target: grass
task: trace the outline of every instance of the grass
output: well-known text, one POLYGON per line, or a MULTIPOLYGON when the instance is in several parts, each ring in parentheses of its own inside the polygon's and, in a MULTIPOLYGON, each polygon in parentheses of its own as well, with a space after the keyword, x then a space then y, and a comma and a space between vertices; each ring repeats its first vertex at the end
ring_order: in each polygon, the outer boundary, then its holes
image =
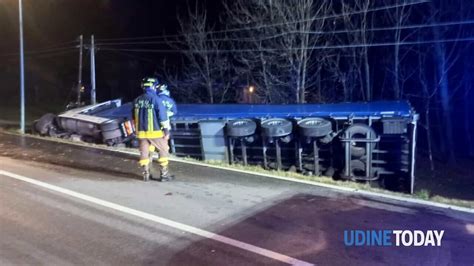
POLYGON ((430 198, 430 194, 429 190, 425 189, 420 189, 422 190, 419 190, 414 193, 415 197, 425 200, 429 200, 430 198))
MULTIPOLYGON (((452 198, 434 194, 428 187, 417 187, 414 194, 410 195, 403 193, 391 191, 385 189, 374 187, 367 183, 335 180, 329 177, 304 175, 296 172, 285 171, 267 170, 259 166, 251 165, 246 166, 238 164, 230 165, 221 161, 200 161, 188 157, 179 159, 186 161, 204 163, 210 165, 232 169, 243 170, 263 174, 273 175, 288 178, 311 181, 326 184, 349 188, 353 189, 380 193, 390 195, 400 196, 401 197, 418 199, 451 205, 474 209, 474 200, 468 200, 452 198)), ((99 147, 111 150, 131 151, 132 149, 128 148, 110 147, 100 144, 93 144, 80 142, 81 146, 99 147)), ((70 140, 47 137, 40 137, 63 143, 78 143, 70 140)), ((17 133, 18 130, 10 129, 9 132, 17 133)))

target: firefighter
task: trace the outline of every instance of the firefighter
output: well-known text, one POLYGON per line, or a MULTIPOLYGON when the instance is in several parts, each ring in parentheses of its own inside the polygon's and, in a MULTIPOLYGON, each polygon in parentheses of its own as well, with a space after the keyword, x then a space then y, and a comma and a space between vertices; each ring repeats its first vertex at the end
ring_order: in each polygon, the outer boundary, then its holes
MULTIPOLYGON (((177 107, 175 102, 173 98, 171 98, 170 93, 170 92, 167 85, 163 83, 158 86, 157 90, 157 94, 160 100, 167 110, 167 114, 169 119, 177 113, 177 107)), ((155 151, 155 147, 151 145, 149 148, 150 156, 150 160, 154 159, 153 158, 153 155, 155 151)))
POLYGON ((162 102, 165 106, 167 110, 168 117, 170 118, 176 114, 177 114, 177 109, 176 104, 173 98, 171 98, 170 93, 166 84, 160 84, 157 90, 157 91, 158 96, 162 102))
POLYGON ((139 141, 140 159, 139 164, 143 170, 143 177, 146 182, 151 178, 150 167, 150 146, 154 146, 158 150, 159 154, 158 162, 160 169, 160 181, 170 181, 171 177, 169 173, 168 166, 169 149, 168 142, 169 138, 170 124, 166 108, 158 96, 156 91, 160 84, 157 78, 144 78, 141 83, 144 93, 134 100, 133 105, 133 115, 137 137, 139 141))

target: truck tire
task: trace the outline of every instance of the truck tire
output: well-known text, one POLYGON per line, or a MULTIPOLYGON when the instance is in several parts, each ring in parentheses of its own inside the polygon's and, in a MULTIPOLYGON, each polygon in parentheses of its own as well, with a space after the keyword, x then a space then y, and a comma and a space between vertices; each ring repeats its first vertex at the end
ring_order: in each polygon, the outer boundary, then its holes
POLYGON ((111 120, 104 123, 100 124, 100 130, 103 131, 112 131, 120 128, 120 121, 116 119, 112 120, 111 120))
POLYGON ((274 118, 272 119, 268 119, 262 122, 261 125, 263 132, 264 135, 268 137, 283 137, 288 135, 292 133, 292 122, 288 120, 280 118, 274 118))
POLYGON ((298 125, 300 134, 306 137, 323 137, 330 134, 332 131, 332 126, 331 122, 325 119, 319 118, 307 118, 298 122, 298 125))
POLYGON ((365 155, 366 153, 366 148, 364 147, 356 146, 352 144, 351 145, 351 155, 354 157, 359 158, 365 155))
POLYGON ((253 120, 249 119, 236 119, 238 120, 234 120, 227 122, 226 127, 226 131, 228 136, 233 137, 245 137, 250 136, 255 134, 256 128, 256 124, 253 120))
MULTIPOLYGON (((345 132, 345 138, 352 138, 357 135, 363 135, 363 139, 364 138, 369 134, 371 135, 371 139, 375 139, 376 138, 376 134, 374 130, 370 127, 368 125, 362 124, 354 124, 346 129, 345 132)), ((355 143, 351 143, 351 152, 352 156, 356 157, 360 157, 366 154, 366 144, 364 143, 359 143, 353 142, 355 143)), ((376 143, 370 143, 370 144, 373 150, 375 147, 376 143)))
POLYGON ((361 174, 361 173, 365 173, 365 164, 363 161, 359 160, 351 160, 351 177, 357 178, 358 177, 362 177, 361 174))
POLYGON ((115 130, 107 131, 103 131, 102 133, 103 141, 106 142, 109 140, 111 140, 122 137, 122 133, 121 130, 117 129, 115 130))
POLYGON ((56 125, 56 115, 55 115, 51 113, 48 113, 44 115, 34 123, 34 131, 38 132, 41 135, 48 135, 50 128, 54 127, 55 129, 56 125))

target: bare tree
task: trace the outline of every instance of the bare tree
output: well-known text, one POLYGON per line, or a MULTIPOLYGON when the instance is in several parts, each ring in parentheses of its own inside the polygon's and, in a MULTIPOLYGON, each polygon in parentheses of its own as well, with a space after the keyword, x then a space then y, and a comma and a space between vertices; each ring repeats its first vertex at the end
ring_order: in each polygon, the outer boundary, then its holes
POLYGON ((369 59, 369 45, 372 40, 372 33, 368 29, 372 27, 373 20, 370 15, 369 11, 374 1, 366 0, 354 0, 352 1, 343 1, 342 6, 342 13, 347 14, 354 12, 358 12, 363 11, 359 14, 355 15, 346 15, 343 19, 344 27, 348 32, 344 39, 349 43, 361 44, 361 47, 347 48, 351 62, 349 63, 350 69, 349 71, 356 71, 358 75, 353 82, 359 81, 360 92, 362 95, 362 99, 369 101, 372 100, 372 94, 371 73, 369 59))
MULTIPOLYGON (((434 58, 436 62, 437 85, 439 88, 439 96, 443 120, 442 130, 448 161, 451 163, 455 163, 453 126, 452 115, 452 103, 451 98, 453 97, 455 90, 451 87, 450 80, 450 70, 457 62, 459 58, 460 50, 456 43, 451 45, 441 42, 434 43, 434 58)), ((456 6, 462 10, 462 3, 458 6, 456 1, 441 1, 437 11, 432 5, 433 20, 436 22, 441 20, 447 16, 452 16, 456 6)), ((432 32, 435 39, 439 41, 449 34, 445 30, 439 27, 433 27, 432 32)), ((458 38, 461 33, 461 29, 457 32, 458 38)))
POLYGON ((201 10, 196 3, 194 8, 188 7, 186 19, 178 16, 181 34, 183 38, 179 40, 170 40, 169 45, 184 52, 184 68, 181 76, 180 87, 185 86, 190 91, 200 91, 204 90, 206 94, 194 95, 210 103, 225 102, 227 94, 235 79, 229 73, 230 67, 228 63, 229 58, 226 54, 219 51, 223 46, 222 42, 210 33, 213 29, 209 24, 206 10, 201 10))
POLYGON ((438 86, 431 86, 426 74, 429 72, 428 65, 427 53, 423 49, 419 47, 417 53, 417 57, 418 79, 421 89, 420 91, 413 94, 408 94, 407 96, 417 101, 422 102, 423 110, 422 117, 422 121, 420 121, 420 125, 426 133, 427 148, 428 152, 428 156, 430 163, 430 168, 433 172, 435 168, 433 156, 433 129, 431 121, 431 116, 432 104, 435 100, 438 92, 438 86))
POLYGON ((464 59, 463 83, 464 87, 464 104, 465 126, 464 126, 467 143, 466 148, 467 146, 468 150, 467 155, 474 158, 474 143, 473 136, 474 128, 472 128, 472 124, 474 119, 474 117, 472 113, 469 109, 474 101, 474 79, 471 74, 474 70, 472 64, 473 56, 466 56, 464 59))
MULTIPOLYGON (((409 20, 411 13, 412 7, 403 5, 395 8, 390 12, 386 12, 384 17, 388 22, 395 29, 391 32, 393 35, 393 39, 392 39, 395 44, 393 46, 393 63, 391 69, 393 76, 393 99, 401 99, 403 94, 403 87, 400 83, 403 78, 401 75, 401 64, 403 59, 408 53, 401 54, 401 49, 400 42, 407 37, 402 37, 402 26, 406 25, 409 20)), ((390 0, 385 3, 389 4, 390 0)))
POLYGON ((246 39, 245 47, 249 48, 249 52, 240 54, 236 59, 246 65, 251 72, 249 74, 253 80, 260 83, 261 88, 265 91, 265 96, 277 101, 284 102, 290 97, 294 99, 293 102, 302 103, 306 102, 307 89, 317 83, 317 72, 323 61, 317 59, 323 57, 325 52, 321 51, 316 52, 312 48, 320 43, 323 39, 322 35, 310 34, 311 31, 322 31, 326 23, 325 17, 331 10, 331 1, 297 0, 293 1, 255 0, 238 0, 226 5, 228 23, 240 27, 251 25, 252 30, 234 33, 230 38, 242 38, 246 39), (275 25, 268 28, 268 24, 275 25))

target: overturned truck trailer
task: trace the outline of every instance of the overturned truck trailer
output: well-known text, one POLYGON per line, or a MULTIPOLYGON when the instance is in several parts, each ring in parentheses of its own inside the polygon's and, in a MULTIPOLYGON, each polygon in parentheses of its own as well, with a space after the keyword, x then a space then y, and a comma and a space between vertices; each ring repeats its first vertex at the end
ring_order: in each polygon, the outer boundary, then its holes
MULTIPOLYGON (((413 192, 417 122, 418 116, 407 101, 381 101, 366 103, 312 104, 288 105, 200 104, 178 104, 179 113, 172 118, 172 137, 170 141, 171 150, 176 156, 191 157, 203 160, 214 160, 232 163, 260 165, 268 169, 291 170, 310 175, 323 175, 335 178, 359 181, 376 181, 388 188, 413 192)), ((131 121, 131 102, 123 105, 119 99, 98 104, 72 109, 56 116, 48 114, 36 122, 35 127, 40 134, 53 135, 65 137, 78 136, 85 140, 99 141, 111 146, 124 143, 133 146, 134 140, 133 127, 131 121)))
MULTIPOLYGON (((417 122, 418 116, 407 101, 378 101, 380 102, 360 103, 280 105, 207 104, 182 104, 178 106, 179 111, 172 121, 172 129, 171 150, 175 155, 195 158, 203 160, 215 160, 233 163, 260 165, 269 169, 294 170, 311 175, 322 175, 358 181, 378 181, 387 186, 399 186, 413 194, 417 122)), ((112 119, 122 119, 130 116, 131 104, 126 104, 118 108, 107 109, 93 114, 112 119)))

